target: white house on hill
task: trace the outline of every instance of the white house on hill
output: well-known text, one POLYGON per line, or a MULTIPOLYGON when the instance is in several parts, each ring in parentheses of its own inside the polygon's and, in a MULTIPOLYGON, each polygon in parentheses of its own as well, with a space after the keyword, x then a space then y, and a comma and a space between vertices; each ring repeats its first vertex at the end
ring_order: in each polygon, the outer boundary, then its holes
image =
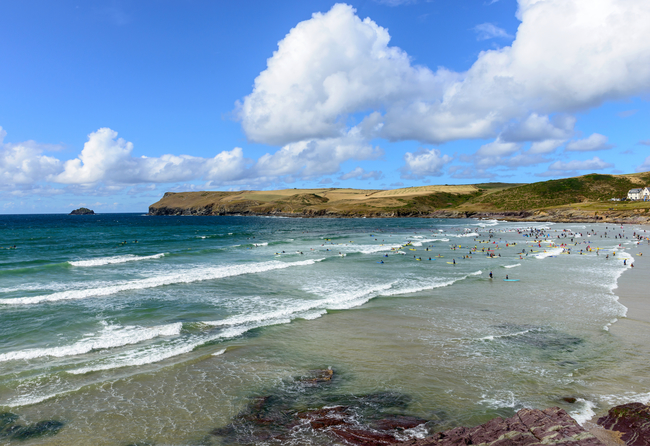
POLYGON ((642 188, 637 188, 629 190, 627 198, 629 200, 643 200, 645 201, 650 200, 650 189, 649 187, 646 187, 642 188))

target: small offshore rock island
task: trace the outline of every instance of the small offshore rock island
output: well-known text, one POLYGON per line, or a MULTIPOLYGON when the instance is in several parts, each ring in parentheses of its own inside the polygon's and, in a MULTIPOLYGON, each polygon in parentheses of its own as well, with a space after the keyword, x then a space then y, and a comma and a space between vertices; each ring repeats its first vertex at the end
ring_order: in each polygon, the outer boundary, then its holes
POLYGON ((81 207, 81 208, 73 210, 69 215, 93 215, 95 214, 93 210, 83 207, 81 207))
POLYGON ((352 218, 426 217, 431 218, 484 218, 516 221, 650 223, 650 202, 642 200, 627 201, 628 192, 650 184, 650 171, 636 174, 616 175, 592 174, 571 178, 526 184, 500 183, 483 183, 467 185, 431 185, 390 190, 366 190, 338 188, 224 192, 216 191, 165 193, 163 198, 149 207, 149 216, 168 215, 216 216, 233 215, 352 218))

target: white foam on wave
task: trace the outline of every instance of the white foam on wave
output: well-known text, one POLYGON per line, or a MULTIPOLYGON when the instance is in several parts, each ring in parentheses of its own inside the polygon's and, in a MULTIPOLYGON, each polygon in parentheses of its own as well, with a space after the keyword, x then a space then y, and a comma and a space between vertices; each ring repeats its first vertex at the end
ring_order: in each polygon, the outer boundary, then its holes
POLYGON ((512 268, 521 266, 521 264, 517 263, 519 264, 508 265, 504 265, 504 268, 512 268))
POLYGON ((417 241, 410 243, 414 246, 422 246, 423 244, 440 241, 442 239, 425 239, 417 241))
POLYGON ((581 398, 577 398, 576 403, 580 405, 578 409, 573 411, 568 414, 574 419, 581 425, 593 418, 596 414, 594 410, 597 406, 597 404, 591 401, 581 398))
POLYGON ((419 281, 414 281, 400 280, 359 290, 352 291, 347 293, 337 293, 337 299, 329 299, 327 308, 332 309, 347 309, 361 305, 378 296, 393 296, 407 294, 411 294, 443 287, 450 286, 469 277, 482 274, 482 271, 477 271, 460 277, 454 278, 436 278, 425 282, 419 281))
POLYGON ((73 344, 69 345, 47 348, 36 348, 16 351, 0 354, 0 362, 15 360, 25 360, 43 357, 61 357, 81 355, 96 350, 101 350, 135 344, 158 337, 172 336, 180 334, 182 327, 182 322, 170 324, 150 327, 110 325, 106 324, 101 332, 97 334, 93 334, 73 344))
POLYGON ((125 291, 147 289, 161 286, 211 280, 247 274, 252 274, 298 266, 304 266, 313 264, 324 259, 310 259, 305 261, 291 262, 271 261, 252 264, 231 265, 216 267, 208 267, 189 269, 182 272, 123 282, 92 288, 72 290, 37 296, 6 299, 1 299, 0 303, 8 305, 12 304, 16 305, 33 304, 44 302, 51 302, 64 300, 81 299, 92 297, 101 297, 125 291))
POLYGON ((78 267, 89 267, 123 263, 135 261, 159 259, 165 256, 165 253, 158 254, 147 256, 138 256, 130 254, 127 255, 97 258, 88 260, 74 261, 69 261, 68 263, 73 266, 78 267))
POLYGON ((480 235, 476 232, 468 232, 470 233, 456 234, 458 235, 448 234, 455 237, 477 237, 480 235))
POLYGON ((78 375, 96 371, 109 370, 132 366, 140 366, 159 362, 169 358, 190 352, 200 345, 219 339, 225 339, 240 336, 253 327, 238 327, 225 330, 215 335, 205 336, 206 335, 193 336, 189 338, 177 338, 165 344, 158 344, 133 350, 106 358, 98 361, 85 367, 68 371, 69 373, 78 375))
POLYGON ((627 392, 627 393, 612 395, 607 395, 599 396, 598 399, 603 402, 605 406, 611 407, 624 404, 635 402, 640 402, 647 405, 650 404, 650 392, 646 393, 639 393, 627 392))
POLYGON ((294 301, 291 306, 267 312, 250 314, 244 314, 227 318, 222 320, 212 321, 203 321, 202 324, 215 327, 224 326, 234 326, 248 324, 255 324, 276 319, 286 319, 296 314, 308 311, 318 307, 320 302, 309 301, 296 305, 294 301))
POLYGON ((448 286, 472 276, 480 275, 483 271, 477 271, 457 278, 445 279, 435 279, 425 282, 418 281, 415 285, 412 281, 399 280, 345 291, 341 290, 334 292, 328 291, 320 287, 305 291, 323 297, 319 299, 298 304, 294 302, 282 308, 270 311, 239 315, 216 321, 205 321, 201 324, 218 327, 227 326, 257 326, 275 324, 285 321, 290 321, 297 318, 310 319, 315 319, 326 313, 326 309, 334 309, 338 310, 354 308, 361 305, 378 296, 391 296, 414 293, 448 286))
POLYGON ((562 253, 563 249, 564 248, 555 248, 548 250, 545 252, 539 253, 534 255, 534 257, 538 259, 542 259, 553 256, 556 256, 562 253))
POLYGON ((340 310, 353 308, 359 306, 380 295, 388 295, 387 292, 398 282, 385 283, 355 290, 343 291, 338 291, 325 297, 319 304, 329 309, 336 309, 340 310))
POLYGON ((335 252, 337 250, 341 252, 352 253, 358 252, 364 254, 369 254, 386 251, 390 251, 394 248, 396 249, 401 247, 402 245, 397 244, 387 245, 360 245, 350 244, 348 245, 337 245, 334 249, 335 252))
POLYGON ((524 331, 506 334, 500 335, 490 335, 482 337, 477 339, 479 341, 491 341, 497 339, 503 338, 507 338, 519 336, 526 334, 532 331, 531 329, 527 330, 524 330, 524 331))
POLYGON ((481 395, 481 399, 478 403, 484 404, 491 408, 496 409, 505 408, 503 407, 512 408, 516 407, 520 403, 516 400, 514 392, 507 390, 502 391, 498 392, 493 396, 489 396, 486 394, 481 395))
POLYGON ((633 256, 630 254, 629 253, 620 251, 619 253, 619 257, 621 257, 625 260, 626 260, 627 265, 630 265, 635 262, 633 261, 635 260, 633 256))
POLYGON ((475 226, 484 227, 482 228, 489 227, 490 227, 498 225, 498 221, 494 219, 490 220, 482 221, 480 222, 475 224, 475 226))

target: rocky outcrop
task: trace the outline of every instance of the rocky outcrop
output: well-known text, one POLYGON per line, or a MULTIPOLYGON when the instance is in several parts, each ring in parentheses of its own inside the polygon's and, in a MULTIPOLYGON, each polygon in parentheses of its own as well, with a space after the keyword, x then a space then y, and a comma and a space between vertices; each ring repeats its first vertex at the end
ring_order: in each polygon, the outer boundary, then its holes
POLYGON ((40 437, 56 435, 64 426, 63 422, 55 420, 45 420, 26 425, 18 423, 19 417, 12 413, 6 412, 0 414, 0 439, 7 439, 24 441, 40 437))
POLYGON ((586 431, 562 409, 556 407, 544 410, 532 409, 523 409, 517 412, 513 417, 505 419, 499 417, 479 426, 472 428, 460 427, 436 434, 431 437, 399 443, 402 446, 463 446, 467 445, 506 446, 559 445, 564 444, 568 446, 604 446, 602 442, 586 431))
POLYGON ((529 222, 540 222, 545 221, 550 222, 583 223, 611 223, 634 224, 646 224, 650 223, 650 216, 644 212, 630 211, 587 211, 567 208, 561 209, 528 210, 514 211, 499 211, 485 212, 450 210, 441 210, 430 213, 427 217, 442 218, 471 218, 529 222))
MULTIPOLYGON (((544 409, 522 409, 509 418, 498 417, 478 426, 450 428, 448 415, 441 411, 431 411, 429 420, 406 414, 411 398, 403 393, 388 391, 359 395, 333 392, 342 379, 331 368, 308 371, 305 375, 284 381, 283 385, 260 396, 252 397, 246 407, 225 426, 212 430, 206 438, 211 445, 210 436, 220 436, 225 444, 282 444, 286 443, 299 444, 302 437, 317 444, 342 444, 362 446, 470 446, 650 446, 650 407, 639 402, 611 408, 608 415, 597 421, 604 429, 593 425, 588 432, 560 407, 544 409)), ((574 397, 565 397, 566 402, 576 402, 574 397)))
POLYGON ((630 403, 623 405, 617 406, 609 410, 607 415, 598 419, 597 424, 604 428, 615 432, 619 435, 621 440, 625 442, 627 446, 650 446, 650 406, 640 403, 630 403))
POLYGON ((72 211, 69 215, 93 215, 95 214, 94 211, 84 207, 82 207, 78 209, 72 211))

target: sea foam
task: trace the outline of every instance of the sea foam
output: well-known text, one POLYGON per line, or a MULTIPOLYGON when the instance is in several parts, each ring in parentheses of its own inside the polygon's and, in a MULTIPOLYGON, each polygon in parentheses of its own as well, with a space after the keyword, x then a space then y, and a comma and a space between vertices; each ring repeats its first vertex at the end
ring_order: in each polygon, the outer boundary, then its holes
POLYGON ((80 267, 85 267, 100 266, 112 264, 116 264, 144 260, 149 260, 163 258, 166 254, 164 253, 147 256, 125 255, 121 256, 105 257, 86 260, 76 261, 69 261, 68 263, 73 266, 80 267))
POLYGON ((563 248, 554 248, 544 252, 537 254, 533 256, 538 259, 542 259, 553 256, 556 256, 562 253, 563 248))
POLYGON ((102 359, 85 367, 68 371, 68 373, 75 374, 83 374, 95 371, 109 370, 131 366, 140 366, 155 363, 176 356, 190 352, 199 346, 220 339, 225 339, 239 336, 249 330, 252 327, 238 327, 225 330, 215 335, 205 336, 193 336, 189 338, 177 338, 168 343, 151 346, 132 350, 128 352, 102 359))
POLYGON ((124 291, 147 289, 161 286, 218 279, 240 275, 258 273, 298 266, 304 266, 313 264, 323 259, 310 259, 305 261, 291 262, 274 261, 240 265, 230 265, 218 267, 209 267, 197 268, 177 273, 157 276, 144 279, 135 280, 92 288, 65 291, 39 296, 4 299, 0 300, 0 304, 12 304, 16 305, 33 304, 44 302, 52 302, 64 300, 81 299, 92 297, 100 297, 114 294, 124 291))
POLYGON ((15 360, 26 360, 41 357, 62 357, 79 355, 87 353, 94 350, 99 350, 113 348, 138 343, 158 337, 178 335, 182 328, 182 323, 176 323, 151 327, 129 326, 124 327, 112 325, 106 325, 102 331, 97 335, 83 339, 75 343, 70 345, 47 348, 39 348, 22 350, 0 354, 0 362, 15 360))

